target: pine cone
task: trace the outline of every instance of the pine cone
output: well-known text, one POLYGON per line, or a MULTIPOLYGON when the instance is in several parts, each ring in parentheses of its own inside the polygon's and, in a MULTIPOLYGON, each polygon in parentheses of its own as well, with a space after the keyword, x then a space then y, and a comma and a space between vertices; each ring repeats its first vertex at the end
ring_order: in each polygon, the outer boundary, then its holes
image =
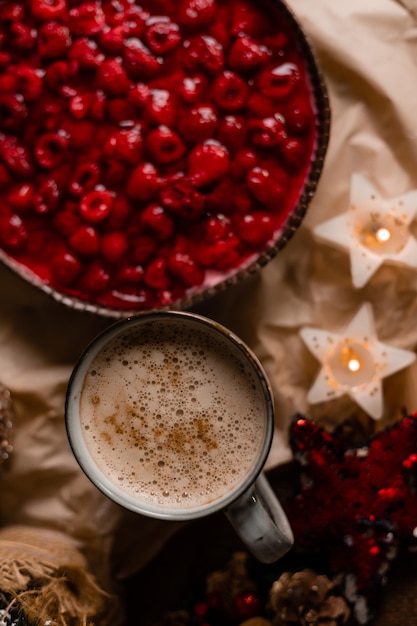
POLYGON ((13 449, 10 439, 11 439, 12 421, 14 417, 12 402, 9 390, 0 383, 0 467, 8 461, 13 449))
POLYGON ((307 569, 293 574, 286 572, 282 574, 278 580, 274 582, 270 590, 269 599, 269 605, 273 615, 272 619, 274 626, 339 626, 343 624, 347 624, 350 618, 350 609, 345 598, 337 593, 334 583, 324 575, 319 575, 313 571, 307 569))

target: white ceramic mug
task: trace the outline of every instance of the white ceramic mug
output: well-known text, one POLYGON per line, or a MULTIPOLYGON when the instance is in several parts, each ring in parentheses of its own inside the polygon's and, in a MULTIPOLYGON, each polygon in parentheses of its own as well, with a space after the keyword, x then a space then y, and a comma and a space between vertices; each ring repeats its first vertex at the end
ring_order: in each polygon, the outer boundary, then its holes
POLYGON ((240 339, 225 327, 200 315, 175 311, 159 311, 136 315, 113 324, 92 341, 82 354, 70 378, 66 400, 66 424, 69 441, 78 463, 92 482, 113 501, 139 514, 166 520, 189 520, 223 511, 249 550, 262 562, 271 563, 283 556, 292 547, 293 537, 286 515, 262 471, 271 446, 274 426, 273 398, 266 375, 258 359, 240 339))

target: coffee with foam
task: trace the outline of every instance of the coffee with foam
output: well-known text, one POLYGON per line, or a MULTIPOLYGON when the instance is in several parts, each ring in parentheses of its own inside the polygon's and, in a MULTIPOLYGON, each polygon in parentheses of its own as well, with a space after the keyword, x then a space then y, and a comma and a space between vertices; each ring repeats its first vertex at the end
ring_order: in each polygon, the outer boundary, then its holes
POLYGON ((186 324, 179 318, 163 316, 143 318, 141 322, 112 335, 109 341, 102 346, 84 372, 78 407, 81 433, 87 449, 96 467, 117 490, 140 507, 172 511, 197 509, 219 500, 236 491, 265 459, 265 443, 268 433, 268 410, 264 387, 257 370, 245 352, 211 326, 189 319, 186 324))

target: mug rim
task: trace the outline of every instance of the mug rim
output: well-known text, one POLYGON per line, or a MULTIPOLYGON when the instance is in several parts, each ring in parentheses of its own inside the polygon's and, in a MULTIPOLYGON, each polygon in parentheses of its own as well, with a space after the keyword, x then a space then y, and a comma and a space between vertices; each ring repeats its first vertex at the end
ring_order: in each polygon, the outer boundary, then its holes
POLYGON ((194 312, 173 310, 154 310, 135 314, 112 323, 93 338, 82 351, 73 368, 67 386, 65 401, 65 425, 69 444, 75 458, 81 469, 93 485, 111 500, 128 510, 151 518, 172 521, 185 521, 199 518, 226 509, 250 489, 263 469, 272 445, 274 429, 274 402, 271 386, 266 373, 261 363, 250 347, 235 333, 219 322, 194 312), (95 356, 116 336, 130 327, 143 324, 154 319, 161 320, 166 318, 193 322, 198 325, 206 326, 234 346, 250 365, 260 384, 265 410, 265 431, 261 450, 257 459, 250 471, 233 489, 219 498, 200 506, 178 509, 143 503, 116 486, 97 465, 88 450, 82 432, 78 406, 84 377, 95 356), (73 387, 78 383, 78 390, 73 396, 73 387))

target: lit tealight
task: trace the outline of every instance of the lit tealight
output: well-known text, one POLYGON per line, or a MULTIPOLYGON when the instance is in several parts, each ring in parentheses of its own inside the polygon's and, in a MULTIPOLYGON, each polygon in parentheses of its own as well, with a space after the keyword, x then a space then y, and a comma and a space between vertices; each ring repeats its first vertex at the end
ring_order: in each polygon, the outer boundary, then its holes
POLYGON ((389 229, 382 227, 376 231, 376 232, 375 236, 378 241, 382 243, 389 241, 391 237, 391 233, 389 229))
POLYGON ((359 360, 355 358, 351 358, 348 362, 348 369, 352 372, 358 372, 361 366, 360 362, 359 360))
POLYGON ((315 328, 306 327, 300 330, 300 336, 315 357, 320 361, 322 366, 315 381, 307 393, 307 400, 312 404, 331 400, 347 394, 374 419, 381 419, 383 412, 382 379, 410 365, 416 358, 415 353, 393 347, 378 341, 376 334, 372 310, 369 304, 365 303, 351 321, 343 333, 331 332, 315 328))
POLYGON ((395 199, 388 200, 381 198, 372 185, 360 174, 352 175, 349 206, 346 212, 319 225, 313 230, 318 239, 349 249, 350 254, 352 281, 356 288, 363 287, 385 261, 417 268, 417 241, 410 232, 410 225, 417 213, 417 189, 395 199))

